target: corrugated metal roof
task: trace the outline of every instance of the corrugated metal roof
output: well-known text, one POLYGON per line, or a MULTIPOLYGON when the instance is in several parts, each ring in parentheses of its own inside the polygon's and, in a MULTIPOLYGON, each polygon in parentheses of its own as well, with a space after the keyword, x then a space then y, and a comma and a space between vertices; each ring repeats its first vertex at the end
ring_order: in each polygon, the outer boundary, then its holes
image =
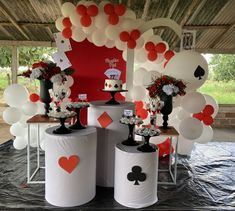
MULTIPOLYGON (((174 20, 184 28, 188 28, 197 30, 197 34, 196 47, 202 52, 212 52, 214 51, 222 53, 235 53, 235 27, 233 27, 235 23, 235 0, 111 0, 112 3, 123 3, 135 11, 137 18, 143 18, 146 20, 162 17, 169 17, 174 20), (149 3, 149 7, 145 8, 147 3, 149 3), (147 8, 147 13, 143 13, 147 8)), ((76 5, 80 0, 0 0, 0 40, 21 40, 44 41, 53 41, 52 33, 56 32, 56 29, 54 25, 55 20, 61 16, 60 5, 65 2, 69 1, 76 5), (10 19, 4 13, 2 9, 7 11, 10 16, 17 22, 26 35, 21 34, 18 28, 12 24, 10 19)), ((180 41, 171 29, 154 29, 155 33, 161 35, 163 40, 167 41, 172 49, 175 49, 179 47, 180 41)), ((102 0, 95 0, 96 4, 102 0)))

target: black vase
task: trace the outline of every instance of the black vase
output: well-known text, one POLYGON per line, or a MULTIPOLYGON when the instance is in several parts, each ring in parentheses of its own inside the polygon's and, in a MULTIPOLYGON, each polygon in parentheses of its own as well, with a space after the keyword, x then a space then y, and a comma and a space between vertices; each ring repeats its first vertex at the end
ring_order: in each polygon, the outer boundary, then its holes
POLYGON ((168 95, 164 93, 160 96, 160 100, 164 102, 164 106, 161 108, 161 112, 163 115, 163 127, 161 128, 165 129, 168 129, 168 116, 172 111, 173 110, 172 97, 171 95, 168 95))
POLYGON ((72 132, 72 130, 68 129, 65 125, 66 118, 59 118, 60 122, 60 126, 54 130, 53 131, 54 134, 68 134, 72 132))
POLYGON ((75 124, 69 127, 71 129, 76 130, 85 129, 86 127, 82 125, 82 123, 80 121, 80 112, 81 108, 75 108, 75 111, 77 115, 77 119, 75 124))
POLYGON ((144 144, 138 147, 137 150, 141 151, 142 152, 155 152, 156 151, 156 147, 153 147, 152 144, 151 146, 149 142, 150 136, 144 136, 144 144))
POLYGON ((128 124, 129 131, 128 138, 124 141, 122 143, 123 145, 130 146, 136 146, 140 144, 136 141, 134 139, 133 133, 135 125, 133 124, 128 124))
POLYGON ((53 85, 51 81, 49 80, 43 79, 41 80, 40 81, 40 98, 41 100, 44 104, 45 111, 45 115, 47 116, 49 112, 50 105, 49 105, 51 101, 50 92, 49 94, 49 89, 52 89, 53 85))

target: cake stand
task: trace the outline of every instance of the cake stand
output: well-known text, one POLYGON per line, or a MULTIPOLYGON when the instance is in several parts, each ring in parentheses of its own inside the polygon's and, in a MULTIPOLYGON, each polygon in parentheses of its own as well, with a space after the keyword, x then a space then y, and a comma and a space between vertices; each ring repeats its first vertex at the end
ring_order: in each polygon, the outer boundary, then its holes
POLYGON ((66 105, 66 107, 70 109, 74 109, 76 113, 77 117, 77 119, 74 125, 73 125, 68 128, 75 130, 85 129, 86 127, 83 125, 82 124, 80 120, 80 112, 82 108, 86 108, 90 106, 89 103, 85 102, 72 102, 66 105))
POLYGON ((138 142, 134 140, 133 134, 135 125, 142 124, 143 122, 141 118, 134 116, 124 116, 124 114, 120 120, 120 123, 123 124, 128 125, 129 131, 128 138, 126 140, 122 141, 122 144, 128 146, 136 146, 140 144, 138 142))
POLYGON ((48 113, 48 116, 51 117, 58 119, 60 122, 60 127, 59 127, 54 130, 53 131, 54 134, 68 134, 72 132, 72 130, 71 130, 65 126, 65 122, 67 118, 70 118, 75 116, 77 114, 74 112, 62 111, 58 112, 54 111, 52 111, 48 113))
POLYGON ((113 91, 115 90, 110 90, 100 89, 100 91, 107 92, 109 92, 111 96, 111 99, 104 104, 115 105, 119 105, 120 104, 117 100, 116 102, 115 95, 117 92, 126 92, 129 90, 117 90, 113 91))
POLYGON ((150 145, 149 141, 151 137, 158 136, 160 135, 160 130, 155 128, 150 127, 150 128, 145 127, 143 128, 137 129, 135 132, 135 134, 139 135, 144 137, 144 144, 138 147, 137 150, 144 152, 155 152, 156 150, 156 146, 150 145))

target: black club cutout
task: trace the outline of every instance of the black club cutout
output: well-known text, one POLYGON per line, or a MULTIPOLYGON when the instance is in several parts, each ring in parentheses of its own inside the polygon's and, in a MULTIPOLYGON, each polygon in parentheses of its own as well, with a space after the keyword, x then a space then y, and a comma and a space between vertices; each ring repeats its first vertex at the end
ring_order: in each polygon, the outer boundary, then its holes
POLYGON ((146 179, 146 174, 144 173, 140 173, 142 172, 142 168, 139 166, 133 166, 132 168, 132 172, 128 173, 127 175, 127 179, 130 181, 135 181, 134 185, 139 185, 139 182, 144 182, 146 179))
POLYGON ((205 71, 199 64, 194 73, 194 75, 195 77, 199 79, 197 80, 201 80, 203 78, 201 77, 205 75, 205 71))
POLYGON ((60 59, 60 62, 63 62, 63 59, 60 59))
POLYGON ((64 43, 64 40, 61 40, 61 43, 64 43))
POLYGON ((120 87, 116 84, 113 86, 116 88, 120 87))

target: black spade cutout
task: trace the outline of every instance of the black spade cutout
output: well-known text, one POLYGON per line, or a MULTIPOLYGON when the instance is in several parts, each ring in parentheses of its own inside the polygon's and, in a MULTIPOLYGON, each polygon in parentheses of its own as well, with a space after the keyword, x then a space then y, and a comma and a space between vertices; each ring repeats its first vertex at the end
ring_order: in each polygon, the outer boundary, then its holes
POLYGON ((118 85, 116 83, 114 87, 117 88, 118 88, 118 85))
POLYGON ((142 168, 139 166, 133 166, 132 168, 132 172, 128 173, 127 175, 127 179, 132 182, 133 181, 135 181, 134 185, 139 185, 139 182, 144 182, 146 179, 146 174, 144 173, 140 173, 142 172, 142 168))
POLYGON ((61 43, 64 43, 64 40, 61 40, 61 43))
POLYGON ((205 75, 205 71, 199 64, 194 73, 194 75, 195 77, 199 79, 197 80, 201 80, 203 78, 201 77, 205 75))

